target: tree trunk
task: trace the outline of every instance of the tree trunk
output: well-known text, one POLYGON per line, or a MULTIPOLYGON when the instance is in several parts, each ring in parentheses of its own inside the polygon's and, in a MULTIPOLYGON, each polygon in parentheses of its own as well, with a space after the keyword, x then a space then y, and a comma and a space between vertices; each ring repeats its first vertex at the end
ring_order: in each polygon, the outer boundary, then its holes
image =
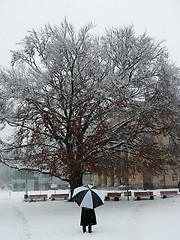
POLYGON ((145 190, 152 189, 150 190, 154 189, 154 185, 152 181, 152 176, 150 175, 146 172, 144 172, 143 177, 143 189, 145 190))
POLYGON ((68 181, 70 185, 70 200, 72 200, 72 196, 75 188, 79 187, 83 185, 83 173, 79 171, 77 171, 73 174, 75 175, 68 180, 68 181))

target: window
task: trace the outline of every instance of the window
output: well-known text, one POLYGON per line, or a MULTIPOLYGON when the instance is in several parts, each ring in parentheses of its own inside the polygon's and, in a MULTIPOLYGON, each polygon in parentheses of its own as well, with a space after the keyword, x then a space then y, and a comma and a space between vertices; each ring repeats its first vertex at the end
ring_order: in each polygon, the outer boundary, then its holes
POLYGON ((178 176, 176 172, 172 173, 172 182, 178 181, 178 176))

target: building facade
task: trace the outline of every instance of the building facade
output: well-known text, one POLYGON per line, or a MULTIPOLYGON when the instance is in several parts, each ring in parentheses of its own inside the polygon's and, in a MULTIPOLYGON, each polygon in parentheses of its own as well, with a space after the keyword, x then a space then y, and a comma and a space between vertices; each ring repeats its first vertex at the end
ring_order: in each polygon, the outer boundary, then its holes
POLYGON ((93 182, 94 185, 98 187, 114 187, 119 188, 127 186, 132 189, 151 189, 172 188, 177 188, 178 184, 180 180, 180 168, 176 167, 177 168, 172 168, 161 173, 155 176, 149 175, 151 174, 137 174, 133 177, 127 178, 128 179, 123 179, 118 176, 113 175, 109 176, 101 175, 94 175, 93 182))
POLYGON ((12 173, 12 191, 25 191, 27 187, 28 191, 39 191, 48 190, 51 179, 48 174, 41 174, 30 172, 13 170, 12 173))
MULTIPOLYGON (((93 182, 94 186, 109 187, 118 187, 125 186, 125 185, 131 188, 137 189, 138 188, 147 189, 170 188, 177 188, 178 184, 180 180, 180 147, 179 142, 175 142, 173 138, 168 136, 161 135, 157 137, 155 137, 155 141, 160 145, 169 148, 170 151, 174 153, 174 159, 168 158, 167 163, 166 162, 164 168, 167 170, 162 170, 157 174, 155 176, 149 172, 144 172, 135 174, 133 177, 128 177, 127 175, 126 179, 122 179, 121 174, 116 174, 112 173, 110 176, 102 175, 94 175, 93 182)), ((177 129, 177 133, 180 138, 180 130, 177 129)), ((128 154, 126 157, 128 158, 128 154)))
POLYGON ((52 177, 47 174, 43 174, 35 172, 31 172, 23 171, 12 170, 11 179, 11 187, 12 191, 43 191, 51 189, 53 190, 62 189, 66 189, 70 186, 69 185, 68 183, 57 178, 52 177))

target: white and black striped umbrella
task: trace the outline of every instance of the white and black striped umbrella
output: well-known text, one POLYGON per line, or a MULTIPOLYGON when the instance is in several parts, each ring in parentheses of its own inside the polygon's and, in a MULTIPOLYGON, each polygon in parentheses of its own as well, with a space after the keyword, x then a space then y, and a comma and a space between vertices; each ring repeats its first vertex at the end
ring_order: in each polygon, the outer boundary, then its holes
POLYGON ((104 196, 102 192, 96 189, 95 188, 95 187, 91 185, 87 185, 86 187, 82 186, 74 189, 73 195, 72 197, 75 202, 81 207, 85 207, 88 208, 93 209, 104 204, 104 196))

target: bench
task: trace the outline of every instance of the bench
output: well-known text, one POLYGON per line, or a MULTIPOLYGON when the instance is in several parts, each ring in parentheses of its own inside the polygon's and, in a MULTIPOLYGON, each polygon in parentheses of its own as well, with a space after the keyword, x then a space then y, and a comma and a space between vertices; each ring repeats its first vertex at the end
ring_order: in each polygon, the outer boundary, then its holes
POLYGON ((149 199, 154 200, 154 196, 152 191, 148 191, 144 192, 134 192, 134 196, 138 199, 136 200, 140 200, 144 198, 151 198, 149 199))
POLYGON ((65 200, 69 199, 69 194, 51 194, 50 198, 52 201, 56 199, 64 199, 65 200))
POLYGON ((178 191, 174 190, 176 191, 171 190, 173 191, 160 191, 160 195, 164 198, 171 197, 177 195, 178 195, 178 191))
POLYGON ((47 194, 41 194, 39 195, 30 195, 28 196, 28 200, 32 202, 32 201, 41 200, 45 201, 47 198, 48 197, 47 194))
POLYGON ((121 193, 119 192, 111 192, 107 193, 107 196, 105 197, 105 201, 108 201, 112 198, 114 198, 114 201, 119 201, 120 197, 121 197, 121 193))

